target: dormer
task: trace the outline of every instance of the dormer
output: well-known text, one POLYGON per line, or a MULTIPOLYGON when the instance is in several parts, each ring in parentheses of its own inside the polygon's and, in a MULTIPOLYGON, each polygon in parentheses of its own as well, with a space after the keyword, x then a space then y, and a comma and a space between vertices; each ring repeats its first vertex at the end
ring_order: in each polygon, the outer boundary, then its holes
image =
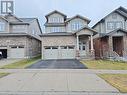
POLYGON ((64 14, 56 10, 52 12, 51 12, 45 16, 47 20, 46 24, 47 23, 51 23, 55 24, 60 23, 64 23, 64 21, 65 21, 67 16, 64 14))

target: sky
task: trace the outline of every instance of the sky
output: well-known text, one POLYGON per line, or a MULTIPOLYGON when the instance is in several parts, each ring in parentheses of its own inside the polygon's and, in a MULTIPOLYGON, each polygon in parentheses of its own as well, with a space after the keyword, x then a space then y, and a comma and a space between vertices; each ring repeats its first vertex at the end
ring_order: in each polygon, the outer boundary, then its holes
POLYGON ((78 14, 88 18, 92 21, 91 22, 89 25, 90 27, 92 26, 101 19, 114 10, 119 7, 122 6, 126 8, 127 8, 127 0, 14 0, 14 14, 19 17, 36 17, 38 18, 43 31, 44 31, 44 27, 43 26, 46 20, 45 17, 45 15, 54 10, 57 10, 65 14, 69 17, 70 17, 74 16, 78 14))

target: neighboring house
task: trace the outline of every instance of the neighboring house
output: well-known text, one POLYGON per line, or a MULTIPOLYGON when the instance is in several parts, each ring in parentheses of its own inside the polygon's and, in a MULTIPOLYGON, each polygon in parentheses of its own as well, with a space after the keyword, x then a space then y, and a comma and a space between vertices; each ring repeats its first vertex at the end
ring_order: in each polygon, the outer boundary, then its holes
POLYGON ((41 29, 37 18, 19 18, 11 14, 7 14, 9 15, 1 16, 0 17, 0 50, 2 53, 4 58, 30 58, 40 55, 41 51, 41 40, 39 35, 41 34, 41 29))
POLYGON ((46 20, 47 20, 45 24, 45 33, 44 33, 41 35, 42 39, 42 59, 73 59, 77 58, 92 59, 94 58, 93 38, 93 35, 97 34, 95 30, 88 27, 88 25, 90 22, 90 20, 89 19, 79 15, 77 15, 73 17, 69 18, 64 14, 55 10, 55 11, 52 12, 46 15, 46 20))
POLYGON ((93 26, 93 30, 94 28, 98 33, 95 37, 94 41, 95 53, 96 58, 109 58, 126 57, 127 55, 127 9, 123 8, 124 7, 119 7, 119 8, 115 10, 108 15, 102 19, 96 24, 93 26))

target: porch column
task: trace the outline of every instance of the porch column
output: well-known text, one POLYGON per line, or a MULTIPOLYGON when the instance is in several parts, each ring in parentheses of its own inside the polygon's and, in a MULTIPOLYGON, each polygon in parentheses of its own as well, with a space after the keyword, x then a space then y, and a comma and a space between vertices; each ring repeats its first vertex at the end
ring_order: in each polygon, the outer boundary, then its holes
POLYGON ((77 43, 76 41, 77 45, 77 49, 79 52, 79 36, 77 34, 76 39, 77 37, 77 43))
POLYGON ((112 38, 114 37, 110 36, 109 37, 108 41, 109 47, 109 52, 108 50, 109 54, 109 57, 111 57, 113 49, 113 39, 112 38))
POLYGON ((79 59, 79 35, 76 35, 76 58, 79 59))
POLYGON ((123 37, 123 56, 127 56, 127 36, 125 34, 123 37))
POLYGON ((91 35, 90 37, 91 41, 90 39, 91 43, 91 51, 93 51, 94 50, 93 45, 93 36, 91 35))

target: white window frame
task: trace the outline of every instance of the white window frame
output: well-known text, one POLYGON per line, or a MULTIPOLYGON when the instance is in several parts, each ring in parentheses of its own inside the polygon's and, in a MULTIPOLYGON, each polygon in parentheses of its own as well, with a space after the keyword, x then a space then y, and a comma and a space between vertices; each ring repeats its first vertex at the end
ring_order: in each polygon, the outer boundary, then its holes
POLYGON ((74 31, 81 29, 83 25, 80 21, 75 21, 77 22, 73 22, 71 25, 71 29, 74 31))

